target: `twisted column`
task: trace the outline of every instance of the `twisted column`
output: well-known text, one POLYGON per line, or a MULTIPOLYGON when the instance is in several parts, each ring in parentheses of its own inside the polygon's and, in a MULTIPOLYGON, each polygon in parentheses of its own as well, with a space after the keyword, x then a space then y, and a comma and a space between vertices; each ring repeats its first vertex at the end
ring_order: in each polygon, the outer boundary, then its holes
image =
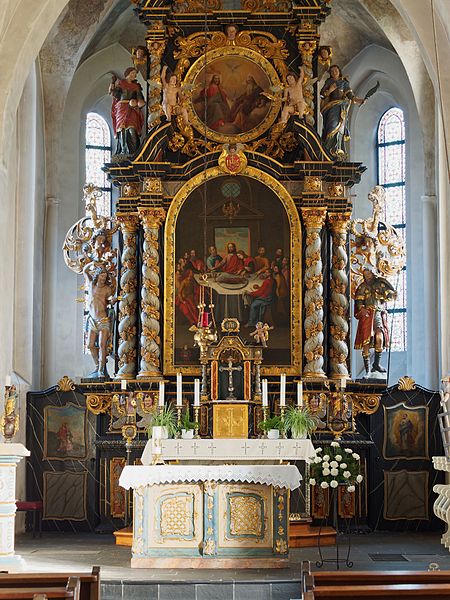
POLYGON ((121 258, 120 291, 119 314, 119 346, 118 350, 119 364, 119 370, 116 375, 116 379, 134 379, 137 371, 137 288, 136 245, 136 234, 139 221, 138 216, 122 214, 117 217, 121 227, 123 239, 123 249, 121 258))
POLYGON ((330 377, 335 378, 349 377, 347 360, 349 352, 348 345, 349 319, 349 301, 348 297, 349 285, 347 270, 348 259, 347 250, 347 236, 350 213, 328 214, 328 221, 332 238, 332 261, 331 284, 331 294, 329 307, 330 323, 330 332, 329 365, 330 377))
POLYGON ((139 208, 138 213, 143 226, 144 234, 142 266, 141 271, 142 276, 141 289, 141 308, 140 312, 141 324, 140 351, 141 357, 138 378, 147 378, 161 375, 160 366, 160 283, 159 250, 159 229, 165 218, 166 214, 164 209, 160 207, 154 208, 139 208))
POLYGON ((305 313, 304 328, 305 334, 304 355, 306 363, 303 370, 303 374, 305 378, 325 377, 323 366, 324 347, 323 320, 324 316, 323 307, 323 281, 321 251, 321 231, 324 225, 326 216, 326 208, 302 208, 302 214, 306 232, 306 239, 304 284, 305 292, 304 299, 305 313))

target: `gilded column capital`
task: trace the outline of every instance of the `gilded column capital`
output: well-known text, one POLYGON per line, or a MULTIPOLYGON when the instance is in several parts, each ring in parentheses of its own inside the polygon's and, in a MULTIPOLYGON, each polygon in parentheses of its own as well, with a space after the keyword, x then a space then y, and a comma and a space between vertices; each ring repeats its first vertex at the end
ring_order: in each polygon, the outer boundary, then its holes
POLYGON ((317 176, 305 176, 304 181, 304 186, 303 191, 309 193, 322 193, 322 179, 317 176))
POLYGON ((348 228, 351 216, 351 212, 347 212, 343 213, 328 213, 328 222, 330 230, 334 233, 346 234, 348 232, 348 228))
POLYGON ((301 208, 304 225, 308 228, 321 229, 325 226, 327 210, 326 208, 301 208))
POLYGON ((153 228, 158 229, 164 221, 166 216, 166 212, 164 208, 160 207, 154 207, 150 208, 138 208, 139 217, 143 224, 145 228, 153 228))
POLYGON ((120 224, 123 232, 132 233, 136 232, 139 224, 139 217, 135 214, 132 213, 128 214, 117 214, 116 216, 117 220, 120 224))

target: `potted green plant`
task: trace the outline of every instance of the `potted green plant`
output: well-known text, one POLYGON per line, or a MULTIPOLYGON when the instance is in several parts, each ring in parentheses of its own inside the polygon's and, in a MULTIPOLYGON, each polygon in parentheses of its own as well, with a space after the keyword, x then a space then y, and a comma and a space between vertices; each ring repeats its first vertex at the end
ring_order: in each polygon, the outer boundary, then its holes
POLYGON ((159 408, 154 411, 151 416, 148 432, 150 437, 161 439, 167 439, 174 436, 177 431, 175 411, 170 407, 164 407, 163 409, 159 408))
POLYGON ((278 439, 280 432, 285 430, 285 426, 282 419, 278 416, 273 416, 259 423, 258 427, 267 434, 267 439, 278 439))
POLYGON ((183 415, 181 421, 180 429, 181 431, 181 435, 182 439, 192 439, 196 428, 196 423, 190 420, 189 412, 187 410, 183 415))
POLYGON ((297 439, 303 439, 307 437, 317 428, 318 420, 314 415, 313 416, 307 407, 288 406, 285 413, 284 420, 286 431, 291 431, 292 438, 297 439))

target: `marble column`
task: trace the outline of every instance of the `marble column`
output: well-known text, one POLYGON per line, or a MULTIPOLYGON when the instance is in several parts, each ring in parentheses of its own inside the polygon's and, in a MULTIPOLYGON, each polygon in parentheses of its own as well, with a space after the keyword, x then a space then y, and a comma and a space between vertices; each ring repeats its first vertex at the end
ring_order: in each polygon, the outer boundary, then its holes
POLYGON ((349 285, 347 269, 348 261, 347 247, 348 227, 351 214, 349 212, 328 214, 328 222, 332 239, 332 256, 331 289, 329 308, 330 326, 329 371, 329 377, 334 378, 349 378, 348 361, 349 350, 348 345, 349 323, 349 285))
POLYGON ((22 570, 25 566, 25 563, 21 557, 15 554, 14 547, 15 535, 16 495, 16 471, 17 465, 23 457, 29 456, 30 452, 21 443, 0 443, 0 569, 6 571, 22 570))
POLYGON ((119 370, 116 375, 116 379, 135 379, 137 371, 137 280, 136 235, 139 221, 138 216, 133 214, 119 214, 117 218, 121 227, 123 238, 123 249, 121 259, 120 288, 119 317, 119 346, 118 350, 119 364, 119 370))
POLYGON ((323 324, 324 314, 323 307, 324 303, 323 292, 323 267, 321 255, 321 233, 326 217, 326 208, 321 207, 317 208, 302 208, 302 215, 306 233, 305 267, 304 280, 304 329, 305 333, 304 352, 305 364, 303 370, 303 378, 311 378, 326 377, 323 369, 324 357, 324 343, 323 324))
POLYGON ((159 206, 154 208, 139 208, 138 213, 143 226, 144 235, 142 265, 141 298, 141 307, 140 311, 141 323, 141 336, 140 340, 141 356, 138 378, 149 378, 161 376, 160 363, 160 277, 159 254, 159 230, 166 216, 165 210, 159 206))

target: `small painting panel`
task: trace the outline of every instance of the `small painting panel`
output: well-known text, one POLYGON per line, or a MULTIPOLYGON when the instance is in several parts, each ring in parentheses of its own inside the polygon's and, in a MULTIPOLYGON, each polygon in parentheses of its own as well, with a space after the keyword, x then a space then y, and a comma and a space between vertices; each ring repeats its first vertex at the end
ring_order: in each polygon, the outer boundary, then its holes
POLYGON ((77 459, 85 459, 87 455, 86 436, 86 409, 71 403, 62 406, 46 406, 44 410, 44 459, 58 460, 77 459))
POLYGON ((311 513, 313 517, 318 519, 322 519, 327 517, 329 512, 329 489, 322 489, 319 485, 311 486, 311 513))
POLYGON ((338 513, 341 518, 351 518, 355 516, 355 492, 349 492, 346 485, 340 485, 338 489, 338 513))
POLYGON ((79 472, 73 472, 65 471, 63 472, 44 472, 43 477, 44 484, 43 505, 43 519, 83 521, 87 519, 86 509, 87 489, 87 471, 79 472))
POLYGON ((384 519, 389 520, 429 520, 428 501, 428 471, 413 471, 401 470, 399 471, 384 471, 384 519))
POLYGON ((125 458, 119 457, 115 457, 110 460, 110 513, 112 518, 124 518, 125 514, 126 496, 125 490, 119 486, 119 479, 126 462, 125 458))
POLYGON ((408 407, 403 402, 391 407, 384 407, 384 433, 383 456, 386 460, 406 459, 404 460, 428 459, 428 407, 424 406, 414 407, 408 407))

